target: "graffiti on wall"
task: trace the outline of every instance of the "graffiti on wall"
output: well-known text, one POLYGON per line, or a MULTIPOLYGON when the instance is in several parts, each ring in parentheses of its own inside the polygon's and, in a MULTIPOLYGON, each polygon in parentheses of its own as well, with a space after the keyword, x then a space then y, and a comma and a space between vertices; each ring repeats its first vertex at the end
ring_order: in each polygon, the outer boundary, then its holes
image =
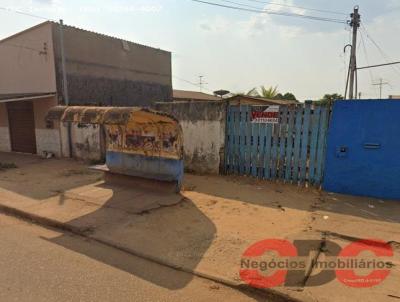
POLYGON ((178 123, 167 123, 163 122, 155 123, 141 123, 131 122, 126 125, 107 125, 108 150, 149 156, 153 156, 178 159, 182 159, 182 135, 178 123))

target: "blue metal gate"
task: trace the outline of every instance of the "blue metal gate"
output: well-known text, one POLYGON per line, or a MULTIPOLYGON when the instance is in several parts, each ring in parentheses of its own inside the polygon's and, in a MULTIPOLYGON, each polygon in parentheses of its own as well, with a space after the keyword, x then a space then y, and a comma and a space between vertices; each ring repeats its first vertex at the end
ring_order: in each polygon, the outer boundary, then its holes
POLYGON ((252 123, 251 116, 253 106, 229 106, 227 117, 225 167, 225 172, 229 174, 248 175, 262 179, 279 180, 289 183, 303 184, 307 182, 311 185, 319 186, 322 180, 325 155, 326 136, 329 117, 329 108, 325 106, 312 106, 309 102, 304 105, 290 106, 280 106, 279 123, 273 124, 252 123))
POLYGON ((394 199, 400 199, 400 101, 390 100, 369 100, 367 101, 336 101, 333 108, 333 113, 329 130, 325 176, 323 186, 325 190, 334 192, 394 199))

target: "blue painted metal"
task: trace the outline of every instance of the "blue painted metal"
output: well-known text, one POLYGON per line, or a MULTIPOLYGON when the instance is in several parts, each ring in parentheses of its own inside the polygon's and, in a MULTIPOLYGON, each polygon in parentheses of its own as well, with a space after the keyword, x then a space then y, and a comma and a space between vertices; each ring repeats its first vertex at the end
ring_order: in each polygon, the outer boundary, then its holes
POLYGON ((400 101, 390 100, 371 100, 367 101, 335 101, 331 123, 329 130, 326 161, 326 168, 323 188, 328 191, 390 199, 400 199, 400 162, 399 158, 400 144, 399 136, 400 130, 400 101))
POLYGON ((132 154, 112 151, 106 151, 106 158, 107 166, 111 172, 150 179, 153 179, 162 181, 177 182, 179 186, 182 182, 184 167, 183 160, 163 158, 159 157, 150 157, 143 155, 132 154))

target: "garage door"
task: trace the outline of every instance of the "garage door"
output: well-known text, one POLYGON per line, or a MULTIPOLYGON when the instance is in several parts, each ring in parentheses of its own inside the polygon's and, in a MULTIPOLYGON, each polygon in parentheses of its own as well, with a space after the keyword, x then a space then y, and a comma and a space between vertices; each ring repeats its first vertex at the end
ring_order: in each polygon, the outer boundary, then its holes
POLYGON ((7 103, 7 108, 8 112, 11 143, 12 151, 17 152, 29 153, 36 154, 36 148, 35 127, 34 120, 33 105, 31 101, 18 101, 16 102, 11 102, 7 103))

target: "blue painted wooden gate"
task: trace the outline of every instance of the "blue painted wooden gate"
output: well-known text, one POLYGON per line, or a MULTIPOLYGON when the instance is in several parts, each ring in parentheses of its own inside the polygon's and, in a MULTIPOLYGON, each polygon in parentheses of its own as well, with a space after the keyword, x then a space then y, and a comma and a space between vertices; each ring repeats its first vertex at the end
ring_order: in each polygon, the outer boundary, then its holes
POLYGON ((322 181, 325 156, 326 135, 329 119, 329 107, 323 106, 312 106, 309 102, 304 105, 288 106, 280 106, 279 124, 259 124, 251 122, 252 105, 228 106, 226 137, 225 172, 229 174, 248 175, 262 179, 279 180, 289 183, 309 184, 319 186, 322 181))
POLYGON ((392 100, 368 100, 356 101, 335 101, 333 109, 333 113, 329 130, 327 155, 326 160, 326 174, 323 185, 324 189, 333 192, 393 199, 400 199, 400 101, 392 100))

